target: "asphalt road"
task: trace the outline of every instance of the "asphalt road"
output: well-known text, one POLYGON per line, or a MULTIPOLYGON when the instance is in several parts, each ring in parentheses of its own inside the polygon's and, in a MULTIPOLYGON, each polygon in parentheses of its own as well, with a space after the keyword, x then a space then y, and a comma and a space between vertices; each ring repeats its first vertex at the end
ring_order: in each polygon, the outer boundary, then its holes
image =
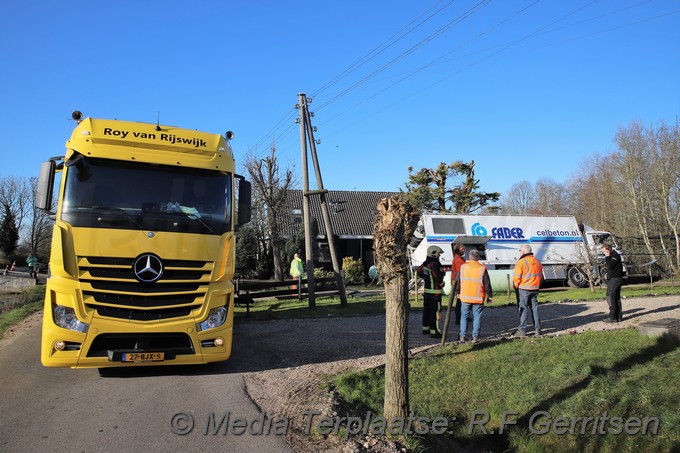
MULTIPOLYGON (((149 367, 124 370, 102 378, 96 369, 75 370, 43 367, 40 362, 40 322, 19 333, 0 349, 0 452, 36 452, 59 451, 90 452, 151 451, 268 452, 291 451, 282 434, 286 421, 272 414, 269 435, 262 434, 262 412, 247 394, 243 377, 246 373, 375 355, 384 353, 384 315, 345 318, 269 321, 236 321, 232 356, 227 362, 193 367, 149 367), (176 422, 175 431, 186 430, 188 423, 186 413, 194 422, 193 430, 185 434, 174 433, 172 423, 176 422), (245 434, 236 434, 239 430, 235 416, 248 423, 245 434), (219 424, 228 412, 230 423, 219 424), (351 324, 351 335, 346 331, 351 324)), ((412 314, 410 323, 412 347, 438 341, 419 334, 419 314, 412 314)))
POLYGON ((16 336, 12 342, 0 350, 0 452, 43 452, 54 451, 92 452, 151 451, 155 452, 188 451, 239 452, 247 451, 290 452, 283 435, 275 435, 284 429, 284 421, 272 424, 270 436, 258 433, 267 431, 262 428, 260 411, 246 394, 241 368, 254 368, 245 351, 236 348, 233 360, 214 365, 193 367, 150 367, 141 372, 122 372, 112 377, 101 378, 97 370, 74 370, 42 367, 39 359, 40 324, 16 336), (179 435, 173 432, 171 422, 175 421, 176 430, 186 430, 189 425, 186 414, 190 414, 195 426, 188 434, 179 435), (256 435, 239 434, 237 417, 243 419, 256 435), (229 422, 219 427, 226 413, 230 414, 229 422), (222 432, 227 425, 227 434, 222 432))

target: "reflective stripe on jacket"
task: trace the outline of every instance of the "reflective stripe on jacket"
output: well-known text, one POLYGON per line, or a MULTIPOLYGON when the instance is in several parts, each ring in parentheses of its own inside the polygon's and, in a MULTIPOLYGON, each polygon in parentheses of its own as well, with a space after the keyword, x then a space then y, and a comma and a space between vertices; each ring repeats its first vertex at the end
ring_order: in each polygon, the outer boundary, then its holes
POLYGON ((461 286, 459 296, 461 302, 472 304, 482 304, 486 296, 483 280, 484 274, 486 271, 486 267, 482 264, 476 261, 468 261, 460 268, 460 280, 461 286))
POLYGON ((533 291, 538 291, 543 279, 543 268, 541 263, 530 253, 521 257, 515 265, 513 278, 514 286, 519 289, 533 291))
POLYGON ((424 263, 417 268, 417 274, 424 279, 424 294, 432 294, 441 295, 442 293, 444 273, 441 264, 437 258, 427 257, 424 263))
POLYGON ((424 281, 425 286, 424 289, 424 293, 429 294, 442 294, 442 290, 436 280, 435 272, 428 268, 423 269, 424 281))

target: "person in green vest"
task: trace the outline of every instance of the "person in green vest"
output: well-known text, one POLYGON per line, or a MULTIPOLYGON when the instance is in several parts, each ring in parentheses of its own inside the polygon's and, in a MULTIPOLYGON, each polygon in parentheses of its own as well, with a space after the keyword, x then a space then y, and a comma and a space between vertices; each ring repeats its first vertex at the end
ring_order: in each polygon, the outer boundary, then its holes
MULTIPOLYGON (((291 278, 295 281, 299 281, 299 280, 304 272, 304 270, 301 258, 299 256, 299 252, 295 252, 290 267, 290 272, 291 278)), ((290 288, 297 289, 297 285, 294 285, 290 288)))
POLYGON ((36 256, 32 254, 30 254, 27 259, 26 262, 29 268, 29 276, 34 277, 32 278, 37 278, 37 266, 38 260, 36 256))

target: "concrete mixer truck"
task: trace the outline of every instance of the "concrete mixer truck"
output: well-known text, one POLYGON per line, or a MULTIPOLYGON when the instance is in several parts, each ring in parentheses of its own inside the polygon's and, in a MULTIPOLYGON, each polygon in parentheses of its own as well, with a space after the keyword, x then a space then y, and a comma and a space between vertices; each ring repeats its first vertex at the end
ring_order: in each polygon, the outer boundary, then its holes
POLYGON ((587 271, 592 271, 597 281, 606 278, 600 268, 605 259, 600 250, 602 244, 609 243, 621 254, 613 234, 606 231, 598 231, 578 223, 573 216, 484 215, 462 214, 423 214, 409 245, 411 264, 415 268, 425 260, 427 247, 431 245, 438 245, 445 251, 440 260, 444 266, 451 266, 453 257, 451 245, 455 243, 463 243, 467 250, 477 248, 480 252, 481 262, 485 264, 490 271, 511 271, 520 255, 518 248, 524 244, 529 244, 534 254, 544 265, 544 280, 565 282, 574 287, 588 287, 587 271))

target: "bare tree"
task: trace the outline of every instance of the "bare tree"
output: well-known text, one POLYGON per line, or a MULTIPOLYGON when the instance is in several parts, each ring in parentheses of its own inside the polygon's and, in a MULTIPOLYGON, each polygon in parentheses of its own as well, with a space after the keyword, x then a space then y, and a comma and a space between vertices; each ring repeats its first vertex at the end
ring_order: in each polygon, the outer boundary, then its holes
POLYGON ((614 232, 618 235, 637 234, 637 226, 630 227, 630 213, 628 197, 614 156, 602 156, 596 153, 586 159, 580 163, 578 173, 566 185, 566 211, 574 216, 581 222, 595 228, 614 232))
POLYGON ((639 122, 633 122, 627 127, 619 129, 613 139, 618 151, 605 156, 594 154, 581 163, 579 173, 568 182, 568 210, 581 221, 597 228, 611 231, 618 236, 628 238, 639 238, 644 248, 636 251, 648 255, 650 260, 659 259, 663 256, 673 256, 669 270, 676 273, 680 268, 680 193, 680 145, 678 120, 673 126, 662 122, 655 127, 646 127, 639 122))
POLYGON ((374 246, 378 272, 385 285, 386 309, 386 344, 384 416, 389 420, 399 417, 405 418, 409 412, 408 383, 408 275, 409 261, 407 255, 407 245, 419 219, 419 214, 401 194, 381 201, 378 205, 378 213, 374 227, 374 246))
POLYGON ((274 260, 274 274, 276 280, 283 280, 285 273, 285 240, 280 236, 279 214, 285 203, 288 191, 292 183, 293 175, 291 170, 287 169, 281 173, 276 155, 276 149, 273 144, 270 149, 270 155, 263 159, 251 158, 247 160, 246 165, 255 189, 256 198, 260 199, 266 224, 266 231, 274 260))
POLYGON ((651 153, 653 157, 651 165, 652 187, 659 213, 662 217, 664 225, 660 227, 659 235, 664 253, 667 257, 671 254, 664 238, 664 231, 667 230, 673 238, 675 251, 674 260, 669 260, 672 272, 676 273, 680 268, 680 236, 679 232, 680 212, 680 120, 676 120, 675 125, 669 126, 662 122, 655 131, 650 130, 648 134, 650 142, 651 153))
POLYGON ((651 183, 650 178, 651 174, 647 141, 643 125, 638 122, 634 122, 627 128, 620 128, 616 135, 615 140, 619 150, 617 154, 619 165, 619 170, 625 186, 634 216, 648 252, 652 258, 656 258, 656 253, 649 236, 653 233, 653 224, 649 215, 652 211, 649 189, 651 183))
POLYGON ((30 204, 33 199, 31 192, 31 187, 27 178, 23 177, 8 176, 6 177, 0 177, 0 206, 7 206, 14 217, 17 226, 20 231, 24 227, 24 223, 29 215, 31 210, 30 204))
POLYGON ((35 176, 30 179, 32 209, 30 222, 27 228, 28 232, 26 240, 29 250, 34 254, 45 258, 49 258, 50 243, 54 222, 51 220, 46 212, 35 207, 35 197, 38 180, 35 176))
POLYGON ((528 214, 535 202, 535 193, 532 184, 528 181, 524 180, 512 185, 510 189, 503 195, 501 203, 503 211, 508 214, 528 214))
POLYGON ((535 202, 535 209, 537 214, 546 215, 558 215, 566 213, 566 190, 564 184, 557 182, 550 178, 541 178, 534 184, 535 202))

